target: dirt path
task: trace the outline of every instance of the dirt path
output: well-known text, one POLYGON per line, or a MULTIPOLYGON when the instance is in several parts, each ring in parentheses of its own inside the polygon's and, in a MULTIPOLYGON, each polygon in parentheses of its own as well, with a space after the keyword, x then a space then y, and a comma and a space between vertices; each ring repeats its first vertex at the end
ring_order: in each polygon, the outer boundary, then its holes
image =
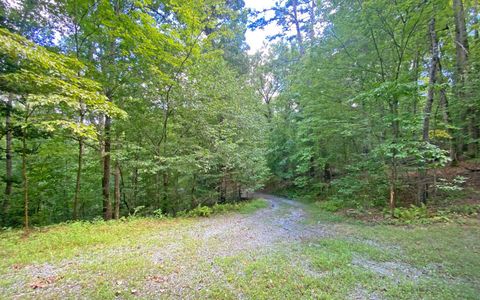
MULTIPOLYGON (((78 257, 60 262, 26 266, 16 272, 0 275, 0 281, 13 282, 8 288, 0 288, 0 295, 10 295, 14 298, 90 298, 86 292, 88 285, 83 279, 89 277, 94 285, 96 276, 114 286, 118 295, 123 295, 127 288, 133 296, 144 298, 179 298, 195 298, 202 289, 206 289, 213 283, 225 281, 225 276, 215 263, 218 259, 243 254, 258 255, 272 252, 283 244, 295 241, 303 241, 313 238, 319 238, 330 234, 331 230, 320 224, 307 224, 307 211, 301 203, 270 195, 259 194, 255 196, 269 201, 269 207, 248 215, 242 214, 227 214, 196 220, 185 226, 180 226, 171 230, 153 232, 134 247, 117 247, 99 251, 93 250, 78 257), (96 267, 138 260, 139 271, 130 278, 109 273, 107 268, 96 267), (131 282, 145 278, 133 290, 131 282), (39 282, 39 288, 30 288, 35 279, 39 282), (63 278, 57 281, 49 282, 49 278, 63 278)), ((242 298, 241 292, 235 291, 238 298, 242 298)))

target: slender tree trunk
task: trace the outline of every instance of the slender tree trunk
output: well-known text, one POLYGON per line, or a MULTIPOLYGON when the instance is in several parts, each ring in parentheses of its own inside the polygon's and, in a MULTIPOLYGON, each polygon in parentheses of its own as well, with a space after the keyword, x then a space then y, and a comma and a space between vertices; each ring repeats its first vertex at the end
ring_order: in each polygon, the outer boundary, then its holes
MULTIPOLYGON (((429 33, 431 45, 431 52, 432 56, 430 64, 429 75, 429 85, 427 95, 427 99, 425 104, 423 122, 422 138, 423 142, 427 143, 431 140, 429 139, 430 123, 430 119, 433 105, 435 90, 435 86, 437 82, 437 69, 439 65, 439 53, 438 42, 436 33, 435 28, 435 20, 433 17, 429 24, 429 33)), ((426 181, 427 173, 425 165, 419 167, 419 182, 418 197, 419 203, 423 203, 426 204, 428 196, 428 185, 426 181)))
POLYGON ((155 208, 160 208, 162 197, 163 194, 161 194, 160 189, 160 172, 157 171, 155 174, 155 196, 154 201, 155 199, 154 205, 155 203, 155 208))
POLYGON ((300 24, 298 16, 298 4, 297 0, 293 0, 292 3, 293 7, 294 23, 296 31, 296 36, 298 44, 300 54, 303 56, 305 53, 305 51, 303 43, 303 39, 301 31, 300 24))
POLYGON ((120 167, 118 161, 115 162, 114 184, 114 219, 118 220, 120 216, 120 203, 121 199, 120 182, 120 167))
POLYGON ((12 132, 12 125, 11 121, 12 103, 13 101, 11 96, 9 96, 6 105, 5 129, 6 131, 6 146, 5 150, 6 160, 6 168, 5 179, 6 183, 5 192, 5 196, 4 200, 2 204, 3 222, 6 223, 6 218, 9 212, 10 200, 12 192, 13 184, 13 178, 12 174, 13 170, 12 165, 12 141, 13 137, 12 132))
MULTIPOLYGON (((463 0, 453 0, 453 9, 455 25, 455 36, 456 58, 456 70, 455 79, 456 93, 459 100, 466 100, 464 89, 465 85, 465 79, 468 60, 468 53, 469 49, 468 36, 466 26, 465 11, 463 3, 463 0)), ((463 129, 464 134, 473 139, 477 130, 475 115, 475 109, 467 104, 467 107, 461 118, 467 121, 463 129)), ((478 151, 476 142, 470 143, 460 145, 461 150, 467 150, 469 156, 474 157, 478 151)))
POLYGON ((425 104, 424 113, 423 125, 422 136, 424 142, 429 142, 429 134, 430 118, 434 100, 435 86, 437 82, 437 67, 439 63, 439 59, 438 46, 437 38, 435 30, 435 19, 431 19, 429 26, 429 33, 431 41, 431 53, 432 55, 429 72, 429 85, 427 95, 427 100, 425 104))
POLYGON ((133 196, 132 194, 133 202, 133 206, 134 208, 137 204, 138 185, 138 169, 139 168, 135 167, 132 180, 133 188, 133 196))
POLYGON ((394 212, 396 205, 397 200, 396 202, 397 194, 396 196, 397 184, 397 178, 398 180, 397 170, 396 159, 395 154, 392 160, 391 172, 390 177, 391 175, 390 182, 390 201, 389 199, 390 212, 392 217, 394 216, 394 212))
POLYGON ((469 49, 467 32, 466 27, 465 14, 463 2, 462 0, 453 0, 453 5, 455 24, 455 37, 456 55, 457 77, 457 83, 463 82, 468 58, 468 49, 469 49))
POLYGON ((309 18, 310 18, 309 22, 310 26, 309 31, 310 44, 312 45, 314 41, 315 37, 315 29, 316 19, 315 12, 317 4, 316 5, 316 0, 312 0, 310 1, 309 14, 309 18))
POLYGON ((110 220, 112 216, 112 210, 110 198, 110 163, 111 141, 111 119, 109 116, 105 116, 104 133, 105 134, 104 141, 103 166, 102 190, 103 192, 103 215, 105 220, 110 220))
MULTIPOLYGON (((442 86, 439 91, 439 95, 440 105, 442 108, 442 117, 446 127, 446 131, 451 138, 449 141, 449 154, 451 161, 451 165, 457 165, 457 152, 454 143, 453 137, 453 133, 449 126, 451 125, 451 120, 447 95, 445 87, 442 86)), ((443 84, 444 80, 442 74, 442 68, 441 64, 440 57, 438 57, 437 66, 438 74, 443 84)))
POLYGON ((26 114, 24 120, 24 126, 22 134, 22 171, 23 187, 24 209, 24 227, 27 232, 29 229, 29 192, 28 194, 29 187, 28 183, 27 164, 28 155, 27 152, 27 128, 29 113, 29 109, 27 104, 26 106, 26 114))
MULTIPOLYGON (((76 220, 78 219, 79 201, 79 197, 81 189, 81 180, 82 170, 83 160, 84 146, 84 142, 83 137, 79 136, 78 147, 78 152, 77 169, 76 184, 74 197, 73 208, 73 219, 76 220)), ((80 119, 80 123, 83 124, 83 112, 80 119)))
POLYGON ((478 41, 480 38, 478 27, 479 23, 479 18, 478 16, 479 12, 478 10, 479 4, 478 0, 475 0, 474 3, 473 10, 474 20, 473 18, 474 30, 474 37, 475 41, 478 41))

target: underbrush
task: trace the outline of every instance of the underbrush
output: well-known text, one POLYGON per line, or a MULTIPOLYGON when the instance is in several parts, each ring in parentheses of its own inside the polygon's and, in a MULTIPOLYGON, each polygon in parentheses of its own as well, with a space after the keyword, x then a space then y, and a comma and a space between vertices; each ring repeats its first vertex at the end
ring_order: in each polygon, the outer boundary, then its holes
POLYGON ((209 217, 213 215, 229 212, 250 213, 262 208, 266 208, 268 206, 268 202, 263 199, 255 199, 253 200, 234 203, 216 204, 212 206, 202 206, 200 205, 193 209, 189 211, 182 211, 177 214, 178 217, 209 217))

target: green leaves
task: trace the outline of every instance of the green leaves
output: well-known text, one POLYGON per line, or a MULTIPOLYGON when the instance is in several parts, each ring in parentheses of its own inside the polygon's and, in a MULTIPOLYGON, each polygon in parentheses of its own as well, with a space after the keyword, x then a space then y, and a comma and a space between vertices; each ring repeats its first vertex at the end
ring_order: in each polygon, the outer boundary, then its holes
POLYGON ((114 105, 102 94, 100 85, 96 82, 80 75, 85 72, 86 68, 82 63, 75 59, 52 52, 4 29, 0 29, 0 56, 5 57, 7 61, 16 67, 11 71, 3 71, 0 75, 0 87, 2 91, 20 95, 29 109, 37 110, 33 124, 48 131, 53 131, 60 128, 67 129, 77 135, 96 139, 95 127, 91 125, 79 124, 70 118, 65 118, 65 114, 74 113, 84 109, 93 114, 105 114, 121 118, 125 117, 126 113, 114 105))

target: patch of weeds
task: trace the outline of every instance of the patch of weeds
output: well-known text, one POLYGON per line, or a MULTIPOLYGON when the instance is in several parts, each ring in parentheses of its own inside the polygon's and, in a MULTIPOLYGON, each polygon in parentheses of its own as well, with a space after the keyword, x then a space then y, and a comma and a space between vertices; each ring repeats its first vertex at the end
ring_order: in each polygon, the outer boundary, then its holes
POLYGON ((344 206, 345 205, 341 202, 343 201, 335 200, 328 200, 326 201, 318 202, 318 207, 326 211, 331 212, 336 212, 343 208, 344 206))
POLYGON ((187 217, 209 217, 212 215, 213 211, 214 210, 210 207, 206 206, 200 206, 200 205, 195 208, 189 211, 184 215, 187 217))
POLYGON ((250 201, 241 203, 238 209, 238 212, 245 214, 249 214, 254 212, 260 209, 267 208, 269 204, 267 203, 269 202, 263 199, 255 199, 250 201))
POLYGON ((450 207, 443 209, 439 210, 437 213, 440 215, 444 215, 448 216, 454 214, 452 215, 469 216, 477 216, 480 212, 480 204, 474 205, 465 204, 463 205, 454 205, 450 207))
POLYGON ((179 213, 178 216, 183 217, 209 217, 213 215, 224 213, 233 212, 238 212, 244 214, 248 214, 253 213, 258 210, 264 208, 268 207, 268 202, 263 199, 255 199, 252 200, 234 203, 216 204, 212 206, 199 206, 189 211, 184 211, 179 213))

